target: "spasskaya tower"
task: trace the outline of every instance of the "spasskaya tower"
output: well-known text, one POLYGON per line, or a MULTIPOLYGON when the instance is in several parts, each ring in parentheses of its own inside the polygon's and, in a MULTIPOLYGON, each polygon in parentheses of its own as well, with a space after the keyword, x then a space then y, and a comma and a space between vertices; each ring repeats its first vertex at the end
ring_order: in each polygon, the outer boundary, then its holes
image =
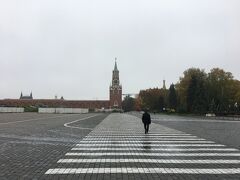
POLYGON ((113 109, 122 109, 122 85, 120 84, 119 75, 119 71, 117 67, 116 57, 115 60, 115 65, 112 75, 112 82, 110 88, 110 108, 113 109))

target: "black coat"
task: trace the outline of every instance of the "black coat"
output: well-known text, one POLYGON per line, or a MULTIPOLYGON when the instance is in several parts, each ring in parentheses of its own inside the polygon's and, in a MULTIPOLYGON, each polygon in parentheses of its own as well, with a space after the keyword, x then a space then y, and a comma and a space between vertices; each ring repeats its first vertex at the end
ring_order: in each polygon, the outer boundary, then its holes
POLYGON ((142 122, 145 124, 151 124, 151 118, 149 113, 145 112, 142 117, 142 122))

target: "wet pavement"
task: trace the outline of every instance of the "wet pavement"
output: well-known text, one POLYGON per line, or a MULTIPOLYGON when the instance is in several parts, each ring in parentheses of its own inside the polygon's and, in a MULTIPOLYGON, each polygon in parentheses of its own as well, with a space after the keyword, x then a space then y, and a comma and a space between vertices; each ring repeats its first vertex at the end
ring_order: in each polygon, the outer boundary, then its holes
POLYGON ((0 180, 11 179, 81 179, 117 179, 183 179, 239 179, 240 175, 240 152, 236 146, 229 145, 226 139, 221 141, 210 132, 204 132, 204 126, 201 122, 182 117, 156 115, 151 125, 149 134, 144 134, 143 125, 140 118, 141 114, 120 114, 114 113, 110 115, 106 114, 59 115, 53 115, 28 113, 26 114, 0 114, 0 151, 1 155, 0 180), (194 124, 185 124, 189 122, 194 124))
POLYGON ((73 115, 67 114, 63 115, 49 114, 25 113, 17 113, 9 114, 5 113, 0 115, 0 180, 31 179, 45 179, 45 172, 51 167, 55 165, 57 159, 61 158, 67 152, 77 143, 92 131, 92 129, 104 119, 108 114, 78 114, 73 115), (68 122, 70 127, 64 127, 68 122))
POLYGON ((56 164, 46 171, 44 178, 51 179, 142 179, 239 179, 240 175, 240 152, 238 149, 226 146, 204 138, 155 123, 151 123, 150 134, 144 134, 143 126, 140 119, 135 116, 124 114, 112 114, 103 121, 90 133, 60 158, 56 160, 56 164))

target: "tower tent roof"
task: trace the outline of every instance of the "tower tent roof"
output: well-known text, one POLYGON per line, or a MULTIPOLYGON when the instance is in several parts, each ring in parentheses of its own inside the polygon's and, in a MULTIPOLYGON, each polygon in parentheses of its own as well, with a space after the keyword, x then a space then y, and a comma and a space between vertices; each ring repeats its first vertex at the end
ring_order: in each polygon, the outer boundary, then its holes
POLYGON ((115 64, 114 71, 118 71, 117 64, 117 58, 115 58, 115 64))

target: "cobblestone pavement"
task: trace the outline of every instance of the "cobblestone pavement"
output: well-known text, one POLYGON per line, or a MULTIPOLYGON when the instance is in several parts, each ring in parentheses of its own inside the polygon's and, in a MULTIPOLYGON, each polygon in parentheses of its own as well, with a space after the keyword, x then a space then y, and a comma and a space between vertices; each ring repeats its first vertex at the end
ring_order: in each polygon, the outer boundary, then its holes
MULTIPOLYGON (((240 121, 234 120, 226 120, 221 118, 215 117, 215 119, 204 118, 198 117, 193 117, 177 116, 167 115, 155 114, 157 115, 152 115, 153 121, 153 122, 172 128, 199 136, 203 138, 208 139, 214 141, 218 143, 224 144, 230 147, 240 149, 240 121)), ((139 116, 141 116, 140 113, 139 116)))
POLYGON ((56 164, 56 159, 62 158, 66 152, 70 150, 81 140, 95 128, 108 114, 74 114, 76 115, 66 114, 61 115, 57 114, 48 114, 26 113, 5 113, 0 115, 0 180, 15 180, 22 179, 20 180, 33 179, 45 179, 45 172, 50 168, 56 164))
POLYGON ((92 132, 73 147, 61 158, 56 160, 56 164, 46 171, 42 179, 134 179, 210 179, 240 179, 240 150, 228 147, 223 144, 219 144, 209 140, 198 137, 193 134, 186 133, 157 124, 152 123, 150 127, 150 133, 145 135, 142 124, 140 119, 134 116, 123 114, 111 114, 95 128, 92 132))

